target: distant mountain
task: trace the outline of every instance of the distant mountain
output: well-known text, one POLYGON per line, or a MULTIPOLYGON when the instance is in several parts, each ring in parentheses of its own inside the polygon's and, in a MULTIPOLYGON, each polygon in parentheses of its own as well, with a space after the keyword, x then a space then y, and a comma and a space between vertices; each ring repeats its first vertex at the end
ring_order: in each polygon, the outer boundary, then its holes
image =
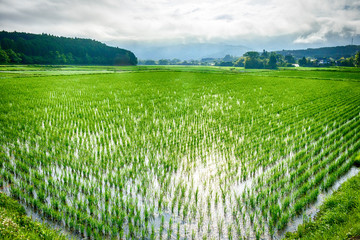
POLYGON ((302 50, 287 50, 277 51, 277 53, 283 55, 283 56, 290 55, 294 56, 296 58, 308 57, 319 58, 331 58, 338 59, 342 57, 348 58, 349 57, 354 56, 359 50, 360 52, 360 45, 349 45, 345 46, 330 47, 316 48, 310 48, 302 50))
POLYGON ((2 61, 6 61, 15 63, 36 64, 78 64, 109 65, 137 65, 137 59, 131 51, 115 47, 111 47, 97 41, 89 39, 59 37, 46 34, 36 34, 2 31, 0 34, 0 43, 3 56, 4 52, 9 56, 2 61))
MULTIPOLYGON (((145 60, 148 59, 156 60, 165 59, 173 59, 175 58, 183 60, 199 60, 203 58, 222 58, 226 55, 238 56, 242 56, 246 52, 252 50, 249 48, 244 46, 238 45, 237 46, 224 44, 198 43, 192 44, 169 44, 165 45, 143 44, 138 44, 128 45, 127 48, 132 50, 136 55, 139 59, 145 60)), ((116 45, 116 43, 111 43, 111 45, 116 45)))

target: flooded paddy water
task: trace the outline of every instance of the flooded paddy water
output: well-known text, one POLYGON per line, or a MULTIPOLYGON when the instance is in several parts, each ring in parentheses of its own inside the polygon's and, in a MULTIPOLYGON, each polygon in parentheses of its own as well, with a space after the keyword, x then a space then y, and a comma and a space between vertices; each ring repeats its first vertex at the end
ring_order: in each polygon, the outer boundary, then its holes
POLYGON ((308 79, 267 78, 258 75, 220 74, 166 71, 111 74, 77 74, 4 80, 3 86, 9 92, 1 105, 7 112, 0 129, 0 150, 4 159, 0 173, 6 187, 11 181, 11 193, 27 207, 28 214, 43 221, 43 212, 31 212, 31 209, 45 209, 49 219, 56 219, 53 227, 70 228, 86 239, 223 239, 260 239, 281 238, 286 230, 294 230, 305 214, 312 217, 323 198, 344 180, 359 171, 351 166, 360 146, 360 91, 353 82, 327 82, 308 79))

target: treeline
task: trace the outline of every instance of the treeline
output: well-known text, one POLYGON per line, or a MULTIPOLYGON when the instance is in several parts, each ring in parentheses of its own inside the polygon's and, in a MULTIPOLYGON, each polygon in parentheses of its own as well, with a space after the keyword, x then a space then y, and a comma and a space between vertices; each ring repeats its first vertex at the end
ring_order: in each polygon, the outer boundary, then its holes
POLYGON ((248 52, 246 53, 234 63, 234 66, 244 67, 250 69, 264 69, 262 68, 274 69, 280 67, 293 67, 298 65, 304 67, 323 67, 336 66, 359 67, 360 65, 360 51, 353 56, 347 58, 343 57, 336 59, 325 57, 313 58, 315 57, 303 57, 299 59, 292 55, 283 55, 276 52, 272 52, 270 53, 264 50, 261 54, 257 52, 248 52))
POLYGON ((59 37, 46 34, 36 34, 2 31, 0 34, 0 64, 6 64, 10 63, 17 64, 70 64, 93 65, 137 65, 137 57, 130 51, 115 47, 111 47, 97 41, 89 39, 59 37))
POLYGON ((298 59, 300 59, 304 57, 307 58, 319 59, 320 58, 333 58, 331 59, 349 58, 355 55, 356 53, 360 51, 360 46, 358 45, 348 45, 346 46, 329 47, 317 48, 311 48, 299 50, 287 50, 277 51, 276 53, 284 56, 289 55, 293 56, 298 59))
POLYGON ((359 52, 354 55, 356 56, 347 57, 349 58, 341 57, 342 58, 336 60, 332 58, 306 58, 304 57, 298 60, 298 62, 299 66, 308 67, 317 67, 321 66, 325 67, 330 66, 336 66, 355 67, 359 67, 360 65, 360 52, 359 52))
POLYGON ((139 65, 202 65, 225 66, 233 66, 249 68, 263 68, 274 69, 280 66, 293 66, 296 62, 295 58, 291 56, 284 57, 281 55, 274 52, 270 53, 264 50, 261 54, 253 51, 245 53, 241 58, 227 55, 223 58, 204 58, 200 60, 196 60, 182 61, 178 59, 161 59, 157 61, 153 60, 139 60, 139 65))
POLYGON ((335 66, 360 67, 360 51, 353 56, 347 57, 348 58, 343 57, 336 59, 325 57, 318 58, 310 57, 303 57, 299 59, 292 55, 284 55, 277 52, 270 52, 263 50, 263 52, 250 51, 245 53, 242 57, 236 57, 227 55, 223 58, 205 58, 198 60, 182 61, 178 59, 162 59, 157 61, 153 60, 140 60, 139 65, 209 65, 218 66, 241 67, 248 69, 275 69, 279 67, 293 67, 297 66, 308 67, 324 67, 335 66))
POLYGON ((275 69, 279 67, 292 67, 296 62, 296 61, 294 57, 290 55, 286 56, 285 57, 281 55, 274 52, 268 52, 264 50, 262 53, 251 51, 244 54, 243 57, 239 58, 234 62, 234 66, 243 67, 244 67, 248 69, 275 69))

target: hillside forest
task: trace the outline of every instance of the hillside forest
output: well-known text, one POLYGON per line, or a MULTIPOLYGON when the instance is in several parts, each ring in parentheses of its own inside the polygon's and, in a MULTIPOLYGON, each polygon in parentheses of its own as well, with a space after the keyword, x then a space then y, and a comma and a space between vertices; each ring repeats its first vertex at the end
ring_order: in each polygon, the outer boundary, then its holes
POLYGON ((75 38, 59 37, 46 34, 36 34, 2 31, 0 34, 0 64, 5 64, 9 63, 18 64, 66 64, 89 65, 137 65, 137 57, 130 51, 115 47, 111 47, 97 41, 89 39, 75 38))

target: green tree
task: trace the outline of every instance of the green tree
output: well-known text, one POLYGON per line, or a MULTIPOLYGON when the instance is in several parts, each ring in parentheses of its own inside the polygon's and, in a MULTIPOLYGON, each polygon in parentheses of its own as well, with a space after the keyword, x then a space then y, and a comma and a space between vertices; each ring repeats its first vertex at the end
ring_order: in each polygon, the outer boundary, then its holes
POLYGON ((358 51, 355 56, 354 61, 354 63, 356 67, 360 67, 360 51, 358 51))
POLYGON ((264 68, 264 64, 263 63, 260 59, 256 58, 246 57, 245 60, 244 67, 247 69, 260 69, 264 68))
POLYGON ((265 59, 269 57, 269 52, 268 52, 264 49, 261 55, 262 58, 265 59))
POLYGON ((291 55, 287 55, 285 56, 285 60, 287 63, 291 63, 291 64, 295 63, 295 58, 291 55))
POLYGON ((9 38, 5 38, 1 39, 1 48, 5 50, 14 48, 14 40, 8 39, 9 38))
POLYGON ((19 54, 16 54, 12 49, 9 49, 5 50, 5 51, 8 56, 10 60, 9 62, 14 63, 20 63, 22 59, 21 58, 21 57, 17 55, 19 54))
POLYGON ((251 52, 248 52, 243 55, 245 58, 244 67, 247 69, 260 69, 264 68, 264 66, 263 62, 260 58, 259 59, 260 55, 259 53, 254 51, 249 51, 251 52))
POLYGON ((156 65, 156 62, 153 60, 145 60, 144 65, 156 65))
POLYGON ((260 54, 258 52, 254 51, 251 51, 247 52, 242 56, 247 57, 254 59, 259 58, 260 54))
POLYGON ((129 61, 130 61, 130 57, 126 54, 122 55, 118 54, 120 55, 117 55, 114 61, 114 64, 117 65, 128 65, 129 61))
POLYGON ((240 58, 239 59, 235 61, 234 66, 239 67, 244 67, 244 64, 245 58, 242 57, 240 58))
POLYGON ((229 61, 231 62, 220 61, 222 62, 216 64, 216 66, 234 66, 233 62, 229 61))
POLYGON ((72 53, 70 52, 71 53, 67 53, 66 56, 66 60, 67 64, 73 64, 75 61, 72 53))
POLYGON ((340 61, 339 65, 342 66, 350 67, 354 67, 355 65, 355 61, 353 57, 349 57, 351 58, 341 58, 340 61))
POLYGON ((10 59, 6 52, 7 51, 5 51, 1 49, 0 50, 0 64, 5 64, 10 62, 10 59))
POLYGON ((21 63, 28 64, 33 64, 34 62, 33 58, 24 54, 20 54, 22 55, 20 56, 22 60, 21 63))
POLYGON ((169 60, 165 59, 160 59, 158 62, 159 65, 168 65, 169 64, 169 60))
POLYGON ((43 64, 88 64, 111 65, 115 64, 128 65, 137 65, 137 59, 133 53, 124 49, 106 46, 105 44, 90 39, 70 38, 52 36, 47 34, 35 34, 0 31, 0 42, 2 50, 12 50, 21 60, 17 58, 12 52, 6 52, 11 62, 20 62, 28 64, 34 63, 43 64))
POLYGON ((171 60, 170 63, 172 65, 180 64, 182 62, 180 61, 182 60, 178 59, 175 58, 171 60))
POLYGON ((275 54, 271 54, 270 56, 268 65, 270 69, 276 69, 277 67, 277 60, 275 54))
POLYGON ((301 66, 306 66, 308 62, 306 58, 304 57, 298 61, 298 64, 301 66))

